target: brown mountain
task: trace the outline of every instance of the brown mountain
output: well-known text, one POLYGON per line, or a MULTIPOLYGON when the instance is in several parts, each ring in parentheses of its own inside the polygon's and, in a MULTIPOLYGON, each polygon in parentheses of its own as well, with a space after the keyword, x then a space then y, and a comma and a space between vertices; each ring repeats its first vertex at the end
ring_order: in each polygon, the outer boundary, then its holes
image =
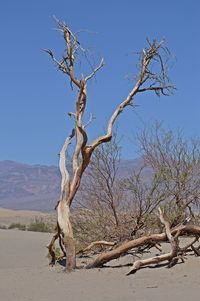
MULTIPOLYGON (((55 205, 57 200, 58 200, 60 187, 60 174, 58 168, 54 166, 32 165, 24 164, 6 160, 7 161, 0 161, 0 207, 12 209, 24 209, 31 210, 50 211, 54 210, 55 205)), ((141 159, 136 159, 134 160, 122 160, 120 164, 119 171, 120 177, 126 176, 130 173, 131 169, 136 168, 141 165, 141 159)))
POLYGON ((52 166, 33 165, 23 164, 11 161, 0 161, 0 207, 8 208, 13 209, 23 209, 48 211, 53 209, 59 194, 60 176, 58 169, 56 167, 52 166))

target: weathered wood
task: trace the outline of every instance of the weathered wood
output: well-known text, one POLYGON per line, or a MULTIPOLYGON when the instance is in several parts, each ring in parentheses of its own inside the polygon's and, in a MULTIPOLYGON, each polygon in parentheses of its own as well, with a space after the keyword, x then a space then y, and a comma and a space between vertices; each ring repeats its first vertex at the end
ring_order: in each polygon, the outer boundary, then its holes
MULTIPOLYGON (((105 252, 101 254, 92 262, 87 265, 86 268, 94 268, 103 266, 103 265, 111 260, 116 259, 123 255, 128 251, 131 249, 140 247, 141 246, 150 244, 153 240, 156 243, 163 242, 167 241, 167 237, 166 233, 162 233, 160 234, 153 234, 146 236, 141 237, 124 243, 118 247, 110 251, 105 252)), ((183 225, 171 230, 172 237, 173 236, 175 236, 178 232, 180 237, 185 235, 189 236, 193 236, 195 235, 200 236, 200 226, 192 225, 183 225)))
POLYGON ((111 242, 105 241, 101 240, 103 241, 95 241, 90 244, 85 248, 81 250, 78 252, 76 253, 78 254, 82 254, 87 252, 91 250, 96 247, 101 246, 114 246, 115 244, 115 242, 111 242))
POLYGON ((194 247, 192 243, 191 247, 194 252, 196 256, 200 256, 200 250, 199 249, 194 247))
MULTIPOLYGON (((79 50, 85 57, 85 52, 77 38, 65 23, 55 18, 60 32, 62 32, 65 44, 65 50, 61 60, 57 60, 53 52, 49 49, 44 49, 49 55, 60 71, 62 71, 69 79, 71 87, 75 86, 78 89, 74 112, 70 112, 69 116, 74 118, 74 128, 71 135, 67 138, 61 150, 59 164, 61 176, 61 191, 60 198, 56 207, 58 218, 59 231, 52 240, 61 239, 66 251, 66 267, 69 271, 75 268, 75 245, 73 236, 73 232, 70 220, 70 207, 79 188, 83 174, 90 162, 91 156, 97 146, 112 139, 113 126, 118 116, 127 106, 132 105, 133 98, 139 93, 148 91, 152 91, 166 95, 168 91, 175 88, 168 84, 168 78, 165 73, 164 66, 159 51, 164 48, 162 40, 159 44, 154 40, 151 44, 148 40, 148 47, 141 52, 140 69, 136 80, 126 98, 122 100, 112 114, 107 125, 107 129, 105 135, 97 137, 88 145, 88 138, 83 121, 83 117, 87 103, 87 83, 104 64, 103 59, 96 68, 93 68, 92 73, 85 77, 83 74, 76 75, 77 68, 75 68, 75 64, 79 50), (70 176, 66 166, 66 157, 67 149, 71 141, 75 135, 75 144, 72 153, 72 172, 70 176), (151 74, 149 69, 151 62, 157 59, 158 69, 161 69, 161 74, 151 74)), ((49 249, 53 257, 56 257, 53 250, 54 240, 49 249)))
POLYGON ((69 207, 66 203, 65 200, 63 200, 59 202, 57 209, 58 219, 58 223, 61 230, 61 236, 63 244, 65 248, 66 256, 66 270, 70 272, 71 271, 76 268, 76 258, 75 245, 72 226, 70 220, 70 212, 69 207))
POLYGON ((55 242, 58 238, 59 237, 59 233, 57 232, 53 237, 51 241, 47 247, 49 251, 49 255, 51 256, 50 266, 51 265, 53 266, 56 262, 57 258, 55 252, 55 242))
MULTIPOLYGON (((146 259, 140 259, 134 262, 132 267, 131 268, 128 272, 127 275, 132 274, 130 273, 135 273, 140 267, 145 266, 151 264, 157 264, 164 261, 169 261, 169 264, 177 256, 179 248, 178 242, 178 238, 180 234, 180 233, 178 230, 174 237, 173 234, 172 236, 170 229, 169 222, 165 220, 162 212, 161 208, 158 208, 159 212, 159 216, 161 223, 165 226, 165 230, 166 236, 171 246, 171 251, 165 254, 164 254, 146 259)), ((173 265, 175 262, 176 261, 173 261, 173 265)))

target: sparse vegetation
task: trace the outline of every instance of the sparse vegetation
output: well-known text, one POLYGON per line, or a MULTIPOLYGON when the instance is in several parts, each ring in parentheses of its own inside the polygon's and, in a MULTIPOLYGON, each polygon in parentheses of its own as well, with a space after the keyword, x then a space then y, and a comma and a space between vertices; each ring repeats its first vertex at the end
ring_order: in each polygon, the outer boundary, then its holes
POLYGON ((52 233, 55 231, 54 228, 54 224, 46 221, 44 219, 40 218, 35 218, 35 220, 29 224, 28 225, 22 224, 19 222, 15 223, 11 223, 11 224, 7 226, 5 225, 0 225, 0 229, 10 230, 13 229, 17 229, 22 231, 26 231, 41 232, 52 233))
POLYGON ((45 232, 50 233, 54 232, 54 225, 50 223, 46 222, 41 218, 39 219, 40 218, 35 218, 34 222, 30 223, 31 224, 27 226, 27 231, 41 232, 45 232))
MULTIPOLYGON (((160 207, 161 216, 164 214, 167 223, 169 224, 169 230, 189 224, 200 226, 199 214, 200 178, 199 170, 200 160, 200 146, 197 140, 185 140, 181 134, 176 135, 170 131, 165 131, 158 123, 150 129, 151 136, 148 136, 146 130, 142 134, 139 139, 142 150, 143 160, 142 166, 132 171, 128 177, 119 179, 119 174, 116 178, 116 174, 119 162, 120 148, 114 139, 104 147, 100 146, 94 153, 92 158, 90 167, 86 173, 87 177, 80 189, 79 204, 80 208, 73 214, 72 219, 74 233, 78 246, 79 251, 85 249, 89 252, 96 253, 104 251, 108 246, 96 244, 98 247, 92 250, 85 247, 93 242, 105 241, 114 242, 114 249, 122 244, 122 242, 136 240, 144 236, 155 235, 163 232, 163 223, 158 216, 158 208, 160 207), (148 168, 148 178, 145 172, 148 168)), ((152 242, 144 248, 150 248, 156 244, 152 242)), ((161 247, 156 245, 158 249, 161 247)), ((141 248, 137 249, 141 252, 141 248)), ((101 265, 101 259, 99 265, 101 265)))
POLYGON ((5 225, 1 225, 0 223, 0 229, 5 230, 7 229, 7 226, 5 225))
POLYGON ((24 231, 26 230, 26 225, 25 224, 17 223, 11 223, 8 227, 7 229, 18 229, 24 231))

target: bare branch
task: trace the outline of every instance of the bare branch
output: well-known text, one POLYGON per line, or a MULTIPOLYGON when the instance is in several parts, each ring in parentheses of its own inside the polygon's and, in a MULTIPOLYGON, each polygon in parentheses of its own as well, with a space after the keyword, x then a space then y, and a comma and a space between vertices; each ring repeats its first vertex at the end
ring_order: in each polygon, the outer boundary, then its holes
POLYGON ((156 94, 159 95, 159 93, 164 94, 162 95, 169 96, 171 94, 170 90, 175 89, 175 86, 169 86, 161 87, 163 86, 159 86, 155 87, 151 87, 143 88, 138 90, 138 93, 149 91, 155 91, 156 94), (170 92, 169 93, 165 92, 165 90, 170 92))
POLYGON ((42 49, 43 51, 49 54, 52 59, 56 64, 57 65, 59 70, 60 70, 64 73, 67 73, 68 74, 67 70, 63 63, 64 63, 63 60, 60 62, 56 59, 54 53, 53 54, 52 50, 48 49, 42 49))
POLYGON ((83 126, 84 129, 91 123, 93 119, 94 119, 92 114, 90 114, 89 119, 83 126))
POLYGON ((89 251, 95 247, 104 246, 114 246, 115 244, 114 242, 102 241, 94 241, 85 248, 79 251, 77 254, 81 254, 85 253, 89 251))
POLYGON ((99 144, 110 141, 112 137, 112 131, 113 125, 115 121, 118 116, 127 106, 131 104, 134 97, 138 93, 148 91, 155 91, 158 95, 160 91, 164 95, 168 95, 166 91, 170 92, 174 88, 172 85, 166 84, 167 79, 166 70, 165 70, 161 55, 159 53, 160 50, 164 49, 163 41, 157 43, 155 40, 152 44, 148 39, 149 47, 144 50, 141 55, 140 66, 140 70, 137 81, 135 85, 130 92, 125 100, 121 102, 114 112, 110 119, 108 123, 107 130, 106 134, 95 139, 88 147, 88 152, 92 152, 99 144), (161 71, 161 76, 156 74, 151 73, 149 70, 151 63, 156 57, 159 57, 159 64, 161 71), (151 80, 148 87, 143 88, 143 83, 151 80), (158 82, 160 86, 155 86, 158 82), (152 82, 153 79, 153 84, 152 82))
POLYGON ((85 78, 85 82, 86 82, 91 79, 91 78, 95 76, 95 75, 104 65, 104 59, 102 58, 100 63, 99 66, 98 66, 94 69, 92 73, 85 78))

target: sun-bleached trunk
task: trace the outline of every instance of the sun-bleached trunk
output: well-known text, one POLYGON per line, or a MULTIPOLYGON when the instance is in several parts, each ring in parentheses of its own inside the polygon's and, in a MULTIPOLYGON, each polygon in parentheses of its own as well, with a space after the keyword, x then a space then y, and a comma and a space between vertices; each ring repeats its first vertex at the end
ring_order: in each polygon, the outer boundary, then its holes
POLYGON ((76 268, 76 258, 75 243, 73 235, 73 231, 70 219, 70 211, 69 207, 66 203, 65 201, 60 201, 57 207, 58 224, 61 230, 61 236, 63 244, 65 249, 66 255, 66 270, 70 272, 71 271, 76 268))

